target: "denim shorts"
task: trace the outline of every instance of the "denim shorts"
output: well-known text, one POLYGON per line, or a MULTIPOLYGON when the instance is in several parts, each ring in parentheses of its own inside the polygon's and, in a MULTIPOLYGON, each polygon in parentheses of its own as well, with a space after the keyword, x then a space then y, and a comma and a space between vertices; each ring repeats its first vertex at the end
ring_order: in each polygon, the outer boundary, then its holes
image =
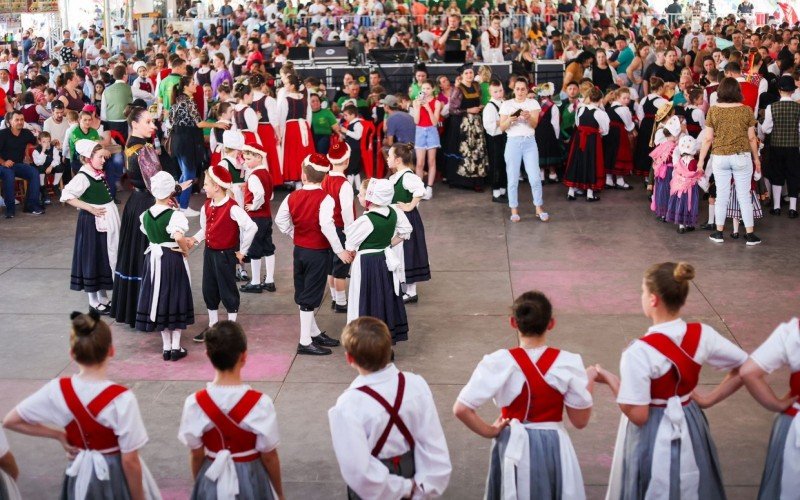
POLYGON ((423 150, 433 149, 441 147, 439 134, 437 127, 433 126, 423 127, 417 126, 415 133, 415 143, 414 147, 417 149, 425 149, 423 150))

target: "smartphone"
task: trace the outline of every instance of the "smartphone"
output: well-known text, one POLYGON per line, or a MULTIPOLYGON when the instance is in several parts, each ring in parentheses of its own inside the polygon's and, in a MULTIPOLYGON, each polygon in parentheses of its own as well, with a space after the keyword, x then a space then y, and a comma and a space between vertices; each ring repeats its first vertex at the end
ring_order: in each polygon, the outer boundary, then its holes
POLYGON ((510 116, 513 117, 519 117, 521 115, 522 111, 522 109, 518 109, 518 110, 511 114, 510 116))

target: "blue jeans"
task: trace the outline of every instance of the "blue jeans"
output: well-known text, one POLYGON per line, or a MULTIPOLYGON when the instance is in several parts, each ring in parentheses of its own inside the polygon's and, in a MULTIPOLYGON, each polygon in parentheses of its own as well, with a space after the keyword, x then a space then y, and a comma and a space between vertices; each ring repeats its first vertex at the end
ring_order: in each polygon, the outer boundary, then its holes
POLYGON ((748 152, 734 155, 712 155, 712 166, 717 192, 715 208, 715 222, 717 226, 723 226, 726 220, 731 188, 731 180, 732 178, 745 229, 754 227, 753 204, 751 194, 751 182, 753 171, 752 155, 748 152))
POLYGON ((40 203, 40 181, 38 171, 35 167, 22 163, 16 163, 11 167, 0 166, 0 181, 2 181, 2 194, 5 201, 7 215, 14 215, 16 210, 15 203, 15 177, 19 177, 28 181, 28 187, 25 202, 25 211, 43 210, 40 203))
POLYGON ((543 206, 542 189, 539 162, 539 154, 537 144, 534 136, 514 136, 507 139, 504 155, 507 173, 509 208, 518 208, 518 186, 521 174, 521 163, 523 163, 531 188, 533 200, 533 204, 537 207, 543 206))
MULTIPOLYGON (((179 182, 182 183, 188 180, 194 180, 197 175, 195 166, 191 164, 185 156, 180 155, 176 155, 175 159, 181 171, 179 182)), ((181 209, 185 209, 189 207, 189 202, 192 190, 191 188, 181 191, 178 197, 178 201, 181 209)))
POLYGON ((329 135, 318 135, 314 134, 314 139, 317 152, 321 154, 327 154, 329 150, 330 146, 330 142, 331 136, 329 135))
POLYGON ((104 167, 106 174, 106 181, 112 198, 116 198, 117 187, 117 183, 122 176, 124 171, 125 158, 123 153, 116 153, 109 158, 104 167))

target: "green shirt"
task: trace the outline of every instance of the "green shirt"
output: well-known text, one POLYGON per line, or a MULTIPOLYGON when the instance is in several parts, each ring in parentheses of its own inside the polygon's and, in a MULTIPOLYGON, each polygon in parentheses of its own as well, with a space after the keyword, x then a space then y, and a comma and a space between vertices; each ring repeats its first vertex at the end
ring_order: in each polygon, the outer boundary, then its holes
POLYGON ((176 74, 171 74, 164 78, 161 82, 158 89, 158 98, 162 103, 165 110, 169 111, 171 107, 173 90, 175 86, 179 83, 181 76, 176 74))
POLYGON ((79 126, 76 126, 70 134, 68 143, 70 151, 70 159, 75 160, 79 159, 76 154, 75 145, 78 140, 86 139, 100 142, 101 138, 97 130, 91 127, 85 135, 79 126))
POLYGON ((327 136, 332 134, 332 126, 338 122, 331 110, 326 108, 313 112, 312 121, 312 128, 314 135, 327 136))

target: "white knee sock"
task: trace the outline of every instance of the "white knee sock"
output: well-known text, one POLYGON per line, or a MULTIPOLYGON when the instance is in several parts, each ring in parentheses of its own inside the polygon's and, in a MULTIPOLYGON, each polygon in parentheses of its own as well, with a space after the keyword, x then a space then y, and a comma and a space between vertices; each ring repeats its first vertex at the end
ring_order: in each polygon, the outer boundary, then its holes
POLYGON ((780 209, 781 199, 781 195, 782 185, 773 185, 772 187, 773 209, 780 209))
POLYGON ((314 321, 314 311, 304 311, 300 310, 300 344, 304 346, 310 345, 312 341, 311 336, 312 325, 314 321))
POLYGON ((180 347, 181 339, 181 330, 173 330, 171 334, 171 349, 174 350, 179 350, 181 346, 180 347))
POLYGON ((568 195, 570 196, 574 196, 576 191, 574 187, 569 187, 568 191, 568 195))
POLYGON ((63 175, 62 173, 56 173, 54 176, 54 180, 53 185, 57 187, 61 180, 63 175))
POLYGON ((587 198, 593 198, 593 190, 591 189, 587 189, 587 198))
POLYGON ((215 325, 218 321, 218 310, 208 310, 209 323, 209 327, 211 327, 215 325))
POLYGON ((44 187, 45 185, 45 174, 39 174, 40 182, 40 186, 44 187))
POLYGON ((501 189, 493 189, 492 192, 492 196, 496 198, 497 197, 503 194, 501 189))
POLYGON ((171 349, 171 334, 170 330, 163 330, 161 331, 162 341, 162 349, 166 351, 167 351, 171 349))
POLYGON ((797 208, 797 197, 790 197, 789 204, 790 211, 791 210, 796 210, 797 208))
POLYGON ((238 320, 237 319, 238 313, 234 312, 228 312, 228 317, 227 319, 234 322, 238 320))
POLYGON ((342 306, 347 304, 347 292, 343 290, 344 291, 337 291, 335 292, 336 302, 338 305, 342 306))
POLYGON ((416 283, 411 283, 413 284, 406 284, 405 286, 406 294, 410 296, 414 296, 417 295, 416 288, 416 283))
POLYGON ((111 301, 108 299, 107 292, 104 290, 99 290, 97 293, 98 301, 102 304, 106 304, 106 305, 111 301))
POLYGON ((623 176, 617 176, 616 184, 619 186, 624 186, 627 184, 623 176))
POLYGON ((543 182, 545 179, 545 174, 544 170, 540 169, 540 178, 543 182))
POLYGON ((613 178, 612 174, 606 174, 606 184, 609 185, 613 185, 613 178))
POLYGON ((95 308, 100 304, 96 292, 87 292, 88 297, 89 299, 89 303, 91 307, 95 308))
POLYGON ((251 280, 251 285, 260 285, 261 269, 261 258, 251 260, 251 273, 252 271, 251 280))
POLYGON ((709 213, 708 224, 710 225, 714 225, 715 221, 715 204, 709 203, 709 213))
POLYGON ((265 257, 265 283, 274 283, 275 261, 275 254, 265 257))
POLYGON ((311 336, 314 337, 318 336, 321 332, 321 330, 318 325, 316 321, 315 315, 312 314, 311 332, 311 336))
POLYGON ((334 301, 336 301, 338 297, 338 293, 335 288, 336 287, 331 286, 329 288, 331 299, 334 301))

